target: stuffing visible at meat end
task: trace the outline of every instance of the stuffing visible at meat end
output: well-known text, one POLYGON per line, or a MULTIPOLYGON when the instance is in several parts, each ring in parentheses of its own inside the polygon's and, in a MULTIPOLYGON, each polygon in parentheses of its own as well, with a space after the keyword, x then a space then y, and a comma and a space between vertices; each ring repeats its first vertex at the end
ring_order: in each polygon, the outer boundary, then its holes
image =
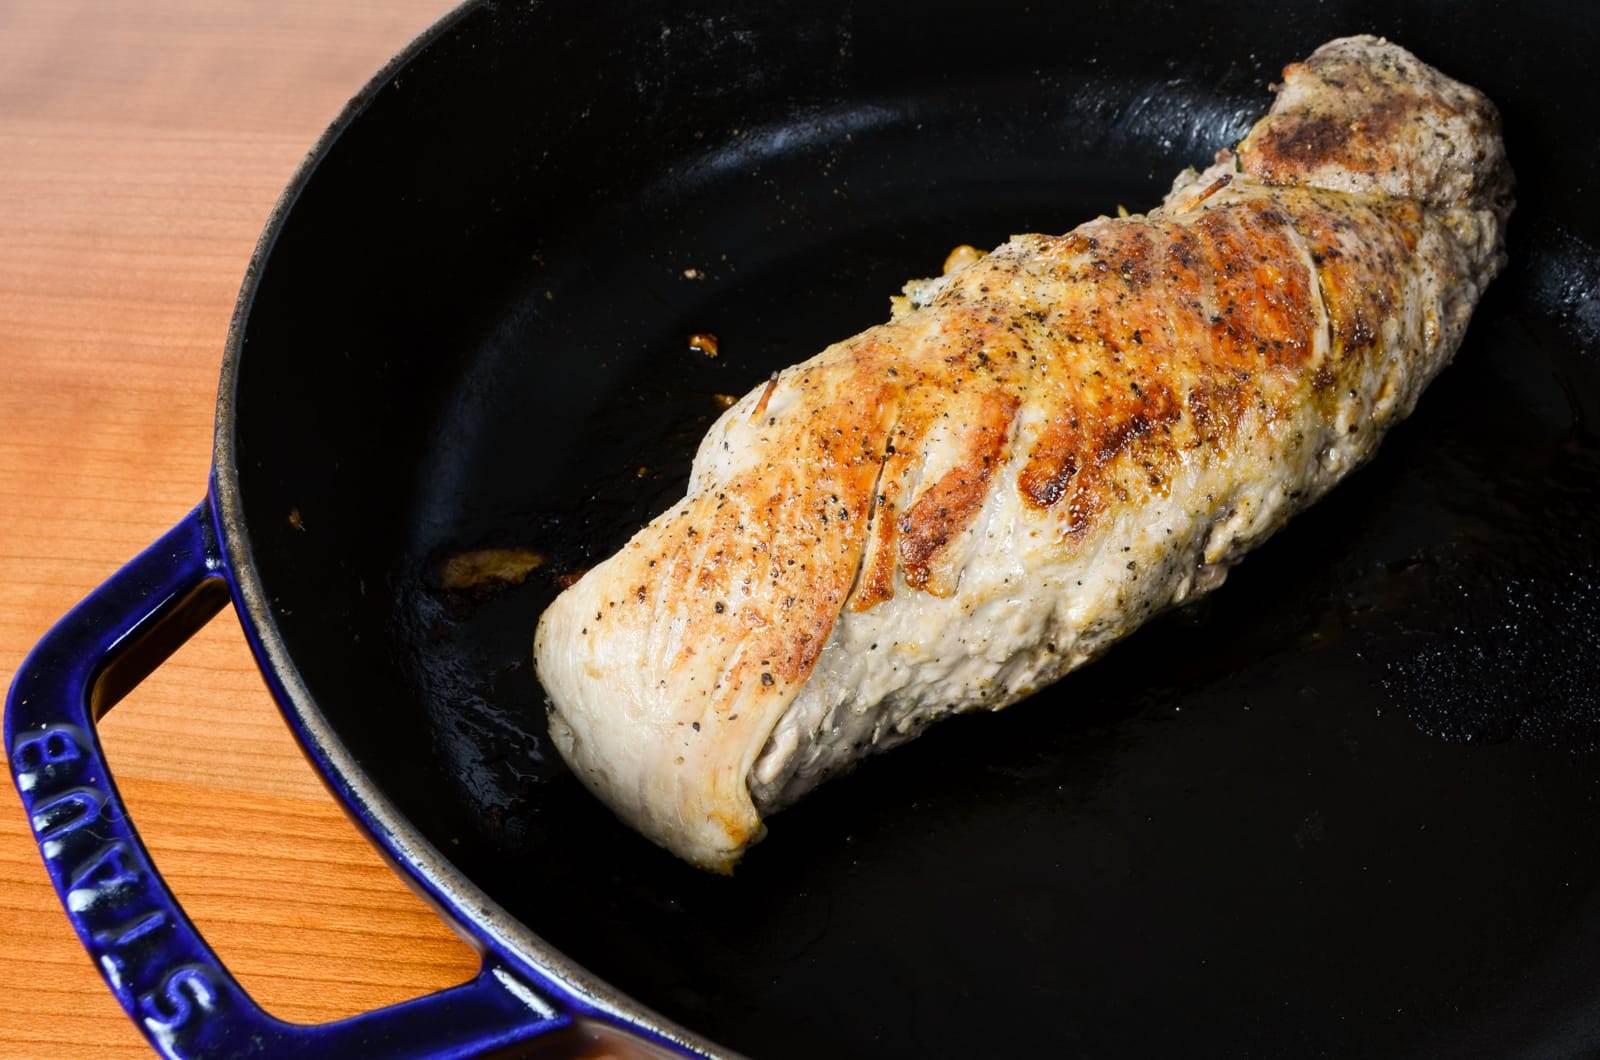
POLYGON ((561 595, 542 616, 534 641, 538 672, 551 701, 550 736, 577 776, 633 828, 699 867, 726 872, 765 830, 763 819, 867 755, 902 743, 951 712, 1005 707, 1092 659, 1155 613, 1217 587, 1231 565, 1366 459, 1456 350, 1478 297, 1500 267, 1512 184, 1492 104, 1389 42, 1362 36, 1331 42, 1287 69, 1271 112, 1211 167, 1182 174, 1164 203, 1150 214, 1093 220, 1062 236, 1019 235, 985 256, 962 255, 941 278, 911 284, 891 319, 786 370, 729 407, 702 441, 686 496, 561 595))

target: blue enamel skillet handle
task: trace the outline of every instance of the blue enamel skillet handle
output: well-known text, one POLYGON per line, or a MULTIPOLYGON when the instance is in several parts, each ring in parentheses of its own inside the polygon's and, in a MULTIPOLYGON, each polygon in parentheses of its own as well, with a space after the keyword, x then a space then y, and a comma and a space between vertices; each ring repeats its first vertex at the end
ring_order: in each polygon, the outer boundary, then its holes
POLYGON ((219 548, 204 504, 82 601, 46 635, 23 663, 12 686, 5 715, 5 741, 11 768, 54 886, 79 936, 121 1004, 160 1052, 171 1057, 273 1056, 318 1057, 465 1057, 517 1046, 572 1025, 572 1016, 551 1007, 490 958, 477 976, 466 984, 355 1017, 321 1025, 292 1024, 272 1016, 256 1004, 218 960, 156 871, 112 780, 93 724, 229 600, 219 548))

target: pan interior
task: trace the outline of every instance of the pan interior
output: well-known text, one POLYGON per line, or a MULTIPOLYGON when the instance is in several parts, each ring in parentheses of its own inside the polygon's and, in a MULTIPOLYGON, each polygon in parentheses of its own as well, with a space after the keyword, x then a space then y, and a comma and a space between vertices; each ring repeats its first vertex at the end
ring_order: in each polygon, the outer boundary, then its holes
POLYGON ((1408 3, 1369 19, 1362 4, 1327 3, 1288 24, 1266 4, 1088 4, 971 11, 854 5, 844 14, 768 5, 645 4, 596 24, 580 5, 482 5, 415 58, 334 145, 291 213, 263 273, 240 353, 235 451, 249 534, 278 625, 321 708, 371 776, 429 839, 533 930, 626 992, 713 1039, 763 1057, 870 1048, 889 1055, 978 1055, 998 1041, 1063 1053, 1158 1051, 1578 1050, 1600 1044, 1600 783, 1600 546, 1594 538, 1600 475, 1595 149, 1575 86, 1590 49, 1554 10, 1518 15, 1519 32, 1544 42, 1537 61, 1507 62, 1492 11, 1408 3), (565 577, 599 561, 682 492, 697 439, 730 395, 886 316, 888 298, 908 278, 936 273, 946 250, 1154 204, 1175 172, 1233 141, 1265 106, 1274 69, 1333 35, 1384 31, 1498 100, 1522 184, 1509 271, 1486 296, 1460 355, 1375 460, 1249 560, 1206 602, 1155 621, 1103 660, 1000 716, 957 718, 786 810, 731 880, 694 872, 624 829, 569 776, 549 747, 529 652, 533 623, 565 577), (485 547, 534 551, 544 560, 519 586, 472 592, 440 586, 448 558, 485 547), (688 348, 697 331, 718 336, 714 360, 688 348))

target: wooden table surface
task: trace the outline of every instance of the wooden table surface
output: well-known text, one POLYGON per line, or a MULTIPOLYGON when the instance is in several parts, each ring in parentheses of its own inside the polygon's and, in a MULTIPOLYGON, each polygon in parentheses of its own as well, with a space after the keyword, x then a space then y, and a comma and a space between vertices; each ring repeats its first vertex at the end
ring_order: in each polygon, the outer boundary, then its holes
MULTIPOLYGON (((231 307, 250 252, 276 196, 318 134, 373 71, 451 5, 451 0, 101 0, 0 0, 0 504, 0 677, 8 685, 24 654, 58 616, 196 504, 205 490, 218 366, 231 307)), ((107 717, 101 728, 112 768, 159 867, 221 957, 268 1010, 291 1020, 316 1021, 348 1015, 464 980, 476 972, 476 957, 387 869, 327 796, 280 721, 229 609, 107 717), (189 808, 208 806, 204 824, 189 808)), ((83 953, 52 892, 10 782, 0 795, 0 1056, 152 1056, 83 953)))

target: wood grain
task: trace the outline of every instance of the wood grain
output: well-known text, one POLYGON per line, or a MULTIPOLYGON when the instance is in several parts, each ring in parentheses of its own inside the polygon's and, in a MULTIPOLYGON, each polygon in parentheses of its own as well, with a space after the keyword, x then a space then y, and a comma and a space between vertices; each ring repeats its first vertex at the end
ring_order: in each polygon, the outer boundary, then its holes
MULTIPOLYGON (((0 668, 5 683, 48 624, 195 504, 205 489, 217 370, 232 302, 255 239, 277 194, 319 132, 373 70, 451 5, 448 0, 280 0, 274 4, 211 0, 29 0, 0 5, 0 668)), ((157 862, 218 953, 271 1012, 302 1022, 336 1018, 465 980, 477 959, 394 877, 336 808, 296 749, 262 684, 231 613, 226 611, 105 720, 103 734, 113 769, 157 862)), ((60 910, 9 782, 0 795, 0 1056, 151 1056, 85 957, 60 910)))

